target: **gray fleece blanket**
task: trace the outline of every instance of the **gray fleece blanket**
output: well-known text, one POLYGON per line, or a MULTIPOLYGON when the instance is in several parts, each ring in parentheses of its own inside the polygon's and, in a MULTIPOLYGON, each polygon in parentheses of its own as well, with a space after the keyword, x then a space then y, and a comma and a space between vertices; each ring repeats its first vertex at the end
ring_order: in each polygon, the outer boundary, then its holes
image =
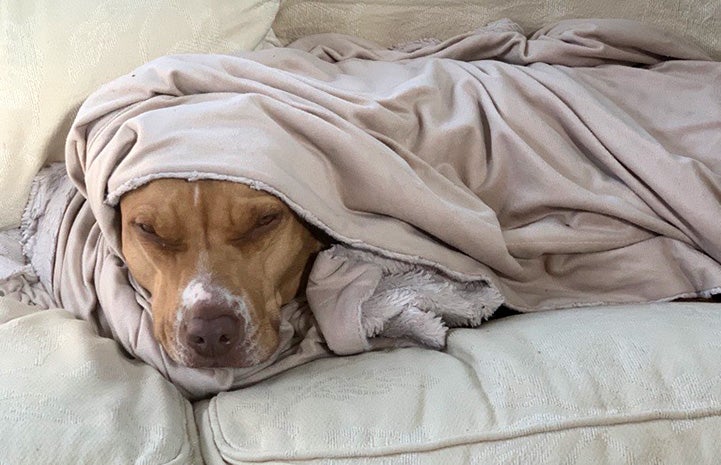
POLYGON ((433 296, 456 295, 476 305, 463 317, 447 316, 446 324, 476 325, 501 303, 522 311, 602 304, 653 301, 715 293, 721 285, 721 65, 693 46, 653 28, 622 20, 575 20, 549 26, 528 37, 508 20, 443 42, 387 50, 360 39, 336 35, 312 36, 286 47, 234 56, 190 55, 160 58, 104 86, 84 103, 70 132, 67 147, 68 172, 74 189, 60 221, 49 285, 55 301, 119 340, 128 351, 154 365, 194 397, 244 385, 327 353, 326 343, 341 354, 370 349, 369 339, 383 331, 383 325, 364 325, 358 319, 392 292, 397 306, 380 321, 398 317, 387 335, 405 340, 403 317, 432 310, 442 319, 444 303, 433 296), (249 369, 189 369, 175 365, 152 340, 148 295, 127 276, 120 248, 117 205, 121 195, 156 178, 227 179, 278 195, 303 218, 326 232, 341 245, 318 258, 306 293, 317 322, 296 301, 284 309, 283 345, 268 363, 249 369), (425 277, 407 280, 421 269, 425 277))

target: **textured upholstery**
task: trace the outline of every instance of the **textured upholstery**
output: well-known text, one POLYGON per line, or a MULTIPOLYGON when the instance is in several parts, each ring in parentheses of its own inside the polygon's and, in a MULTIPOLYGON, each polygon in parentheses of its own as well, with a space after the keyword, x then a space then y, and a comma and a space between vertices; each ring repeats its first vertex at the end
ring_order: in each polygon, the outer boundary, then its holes
POLYGON ((56 464, 60 465, 109 464, 186 465, 200 463, 199 451, 191 406, 171 384, 152 368, 123 356, 115 342, 95 335, 88 323, 76 320, 67 312, 60 310, 39 311, 10 299, 0 297, 0 464, 17 465, 56 464))
POLYGON ((475 330, 453 330, 447 353, 418 349, 406 349, 315 361, 248 388, 222 394, 192 406, 152 368, 126 358, 113 341, 95 336, 88 325, 59 310, 38 311, 14 301, 0 298, 0 437, 13 447, 0 449, 0 462, 17 465, 44 463, 73 464, 206 464, 295 463, 311 464, 562 463, 586 464, 711 463, 721 454, 718 433, 721 422, 721 312, 716 304, 658 304, 534 313, 495 320, 475 330))
POLYGON ((335 32, 356 35, 388 45, 424 38, 444 39, 474 29, 501 18, 508 18, 519 24, 529 33, 548 23, 567 18, 622 18, 639 20, 666 29, 702 46, 717 58, 721 58, 721 2, 714 0, 611 0, 607 1, 589 0, 545 0, 537 2, 522 0, 427 0, 423 1, 403 0, 375 1, 329 0, 284 0, 273 27, 281 42, 286 43, 306 35, 323 32, 335 32))

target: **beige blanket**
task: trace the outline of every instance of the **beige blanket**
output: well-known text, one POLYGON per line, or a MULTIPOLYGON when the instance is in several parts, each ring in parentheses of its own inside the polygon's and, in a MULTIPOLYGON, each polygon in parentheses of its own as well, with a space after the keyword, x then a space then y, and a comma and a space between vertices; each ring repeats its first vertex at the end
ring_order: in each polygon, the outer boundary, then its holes
MULTIPOLYGON (((307 335, 315 327, 305 320, 284 326, 284 351, 270 365, 248 370, 190 370, 175 366, 153 343, 144 291, 129 284, 120 249, 117 203, 121 195, 157 177, 228 179, 279 195, 298 213, 342 243, 389 258, 432 267, 457 282, 489 282, 513 309, 534 310, 606 303, 651 301, 714 293, 721 285, 721 202, 721 64, 710 60, 699 50, 648 26, 620 20, 565 21, 526 37, 509 21, 440 43, 389 51, 361 40, 335 35, 312 36, 288 47, 234 56, 208 55, 173 56, 156 60, 105 86, 84 103, 70 133, 67 148, 68 170, 78 190, 60 229, 52 287, 58 302, 118 338, 130 352, 152 363, 195 396, 242 385, 317 356, 323 351, 319 339, 307 335)), ((323 292, 354 284, 347 267, 323 267, 323 292)))

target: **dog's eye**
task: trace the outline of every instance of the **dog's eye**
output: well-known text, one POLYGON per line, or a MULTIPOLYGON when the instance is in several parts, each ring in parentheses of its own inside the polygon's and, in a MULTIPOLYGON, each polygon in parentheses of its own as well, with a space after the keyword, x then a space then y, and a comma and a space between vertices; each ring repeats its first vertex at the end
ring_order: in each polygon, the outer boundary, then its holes
POLYGON ((282 218, 282 212, 269 212, 258 217, 251 229, 245 232, 235 239, 234 242, 241 244, 252 242, 265 236, 265 234, 274 229, 280 222, 282 218))
POLYGON ((134 221, 133 225, 139 232, 140 239, 145 243, 153 244, 165 251, 170 252, 183 250, 184 246, 181 238, 162 236, 158 233, 152 224, 142 221, 134 221))
POLYGON ((149 235, 157 236, 155 229, 152 225, 145 223, 140 222, 136 222, 135 224, 137 228, 141 230, 143 232, 149 235))
POLYGON ((272 212, 264 215, 259 218, 256 223, 256 228, 262 228, 270 225, 276 222, 280 219, 281 214, 276 212, 272 212))

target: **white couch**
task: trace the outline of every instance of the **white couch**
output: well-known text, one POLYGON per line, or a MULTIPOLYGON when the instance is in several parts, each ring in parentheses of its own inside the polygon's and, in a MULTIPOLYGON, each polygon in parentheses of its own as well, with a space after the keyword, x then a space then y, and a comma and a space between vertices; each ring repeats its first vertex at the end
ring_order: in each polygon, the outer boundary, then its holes
MULTIPOLYGON (((721 457, 721 303, 665 303, 543 312, 496 319, 477 329, 452 330, 446 351, 403 349, 315 361, 245 389, 191 403, 152 368, 125 356, 114 341, 96 336, 89 325, 60 309, 42 311, 7 298, 0 298, 0 465, 39 464, 453 464, 457 463, 660 464, 719 464, 721 457)), ((424 37, 443 38, 500 17, 511 17, 529 30, 564 16, 629 17, 659 24, 704 46, 715 57, 721 60, 721 4, 717 1, 550 1, 535 3, 496 0, 408 2, 288 1, 279 6, 275 1, 159 1, 137 5, 119 0, 99 3, 82 0, 67 2, 8 0, 0 11, 4 41, 0 48, 11 67, 0 80, 0 190, 0 225, 8 231, 16 226, 32 176, 47 159, 62 159, 62 135, 83 97, 98 85, 160 54, 182 52, 221 52, 276 45, 310 33, 328 31, 355 33, 387 44, 424 37)), ((18 251, 9 232, 0 243, 0 269, 11 267, 18 251)))

